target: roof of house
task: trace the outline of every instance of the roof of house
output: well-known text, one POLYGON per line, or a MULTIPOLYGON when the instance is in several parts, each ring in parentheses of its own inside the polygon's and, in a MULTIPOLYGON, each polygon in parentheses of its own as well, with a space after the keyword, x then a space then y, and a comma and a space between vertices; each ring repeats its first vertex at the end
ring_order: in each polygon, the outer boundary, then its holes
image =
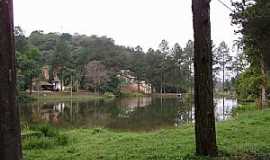
POLYGON ((54 85, 50 83, 45 81, 41 81, 40 84, 41 85, 45 85, 49 86, 54 85))

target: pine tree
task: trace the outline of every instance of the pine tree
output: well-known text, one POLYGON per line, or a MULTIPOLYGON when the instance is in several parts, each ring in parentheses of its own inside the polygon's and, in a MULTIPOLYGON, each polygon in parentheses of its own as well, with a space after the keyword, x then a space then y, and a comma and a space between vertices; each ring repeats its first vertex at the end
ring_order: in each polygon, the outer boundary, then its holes
POLYGON ((212 62, 212 48, 211 35, 210 12, 210 0, 192 0, 193 21, 194 33, 194 58, 195 80, 195 123, 196 145, 196 153, 200 155, 214 156, 217 155, 216 135, 215 126, 215 119, 214 110, 213 95, 212 62))
POLYGON ((16 80, 15 57, 15 45, 14 36, 13 15, 13 11, 12 0, 1 0, 0 3, 0 64, 0 123, 0 160, 17 160, 21 159, 20 134, 20 128, 18 107, 16 101, 16 80))

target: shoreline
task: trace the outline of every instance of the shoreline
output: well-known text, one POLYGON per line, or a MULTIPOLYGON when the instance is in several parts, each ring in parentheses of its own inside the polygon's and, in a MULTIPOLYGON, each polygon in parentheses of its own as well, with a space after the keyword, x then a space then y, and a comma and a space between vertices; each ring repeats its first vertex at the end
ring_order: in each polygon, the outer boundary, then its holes
MULTIPOLYGON (((198 157, 194 155, 195 148, 194 137, 194 124, 188 124, 178 128, 162 129, 151 132, 117 132, 107 129, 102 128, 76 129, 58 129, 49 127, 45 130, 43 125, 42 131, 48 133, 56 132, 50 138, 36 133, 23 139, 23 151, 26 159, 45 160, 70 159, 78 160, 95 159, 118 159, 122 160, 131 159, 141 160, 148 159, 201 159, 201 160, 208 159, 207 157, 198 157)), ((256 159, 257 156, 263 155, 267 155, 270 151, 269 145, 270 141, 269 135, 270 131, 270 109, 260 110, 256 110, 254 104, 241 105, 234 111, 235 115, 233 119, 226 121, 217 123, 217 139, 219 150, 219 158, 225 158, 229 159, 238 158, 247 159, 248 156, 256 159)))

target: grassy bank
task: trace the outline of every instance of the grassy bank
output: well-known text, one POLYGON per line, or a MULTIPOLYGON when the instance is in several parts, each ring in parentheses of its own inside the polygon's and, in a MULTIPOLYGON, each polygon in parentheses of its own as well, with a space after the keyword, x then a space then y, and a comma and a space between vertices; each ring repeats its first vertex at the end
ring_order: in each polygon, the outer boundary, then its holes
MULTIPOLYGON (((24 93, 21 95, 27 95, 26 97, 30 98, 31 100, 26 101, 27 103, 39 100, 40 101, 52 102, 57 101, 70 101, 71 99, 74 101, 81 101, 100 100, 111 100, 117 97, 113 94, 108 92, 105 93, 100 95, 89 92, 75 92, 71 94, 70 92, 45 92, 41 93, 34 93, 31 95, 24 93)), ((137 93, 121 92, 122 93, 118 96, 123 98, 130 97, 141 97, 145 96, 145 95, 141 93, 137 93)))
POLYGON ((127 97, 141 97, 146 96, 144 94, 136 92, 121 92, 120 95, 120 97, 124 98, 127 97))
MULTIPOLYGON (((161 160, 204 159, 209 159, 206 157, 198 157, 194 156, 195 145, 194 144, 194 126, 191 124, 175 129, 169 129, 146 133, 116 132, 104 129, 85 129, 61 130, 53 135, 54 129, 27 129, 42 133, 41 138, 37 138, 37 134, 26 136, 23 141, 24 155, 26 160, 95 160, 99 159, 110 160, 161 160), (42 130, 51 134, 53 136, 46 136, 42 130)), ((246 160, 260 158, 270 158, 267 156, 270 151, 270 126, 270 110, 268 109, 261 111, 254 110, 255 105, 245 105, 234 111, 236 117, 231 120, 217 124, 217 136, 220 153, 218 159, 241 159, 246 160)))
POLYGON ((115 98, 114 96, 108 95, 107 94, 101 95, 95 94, 88 92, 75 92, 71 94, 70 92, 50 92, 46 93, 41 93, 39 94, 35 93, 30 96, 35 100, 44 101, 54 102, 52 101, 70 101, 71 99, 74 101, 81 101, 98 100, 109 100, 115 98))

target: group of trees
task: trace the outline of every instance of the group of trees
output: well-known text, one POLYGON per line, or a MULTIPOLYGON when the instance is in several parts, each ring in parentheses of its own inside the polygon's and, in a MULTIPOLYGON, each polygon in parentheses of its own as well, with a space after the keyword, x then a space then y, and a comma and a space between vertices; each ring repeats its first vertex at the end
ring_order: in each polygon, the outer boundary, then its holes
POLYGON ((49 64, 51 81, 57 75, 62 81, 64 85, 70 85, 72 76, 73 82, 81 88, 96 91, 106 92, 106 90, 118 90, 116 85, 112 85, 116 88, 110 88, 112 82, 120 83, 114 80, 120 70, 130 70, 139 81, 145 81, 151 84, 156 90, 156 92, 172 92, 187 91, 192 84, 192 74, 193 41, 188 41, 184 49, 177 43, 171 48, 166 40, 162 40, 157 50, 151 49, 146 52, 139 46, 133 48, 116 45, 113 39, 105 37, 89 36, 76 34, 72 35, 67 33, 50 33, 46 34, 41 31, 34 31, 27 38, 20 27, 15 27, 16 50, 19 87, 21 90, 30 89, 34 78, 41 78, 41 68, 49 64))
POLYGON ((240 38, 238 42, 238 46, 243 50, 242 57, 245 57, 246 61, 249 63, 249 67, 236 78, 238 78, 236 86, 237 89, 237 93, 241 99, 257 99, 257 103, 259 107, 266 105, 267 101, 267 93, 269 90, 269 83, 268 78, 270 66, 269 55, 270 48, 269 46, 270 42, 269 38, 270 34, 270 23, 269 19, 270 15, 270 8, 269 10, 270 1, 266 0, 244 0, 242 1, 234 1, 233 5, 235 8, 233 13, 231 14, 232 18, 232 23, 240 28, 236 32, 240 34, 240 38))
MULTIPOLYGON (((70 85, 73 80, 74 89, 80 88, 87 89, 98 92, 104 92, 111 91, 119 93, 119 86, 120 82, 115 79, 120 70, 130 70, 139 81, 145 81, 151 84, 154 90, 159 93, 178 92, 190 92, 193 84, 193 68, 194 46, 193 41, 189 40, 183 49, 177 42, 171 47, 167 40, 162 40, 157 50, 151 48, 144 52, 140 45, 134 48, 121 46, 115 44, 113 39, 105 37, 89 36, 76 34, 72 35, 67 33, 48 33, 46 34, 41 31, 34 31, 27 38, 20 27, 15 27, 16 53, 17 57, 18 83, 20 90, 32 89, 33 79, 41 78, 41 67, 49 65, 50 71, 50 81, 57 76, 62 81, 63 85, 70 85)), ((233 57, 229 53, 229 48, 225 42, 221 42, 217 47, 213 47, 213 67, 215 80, 222 73, 223 85, 227 78, 225 76, 227 71, 231 71, 237 63, 231 63, 239 61, 232 61, 233 57)))

